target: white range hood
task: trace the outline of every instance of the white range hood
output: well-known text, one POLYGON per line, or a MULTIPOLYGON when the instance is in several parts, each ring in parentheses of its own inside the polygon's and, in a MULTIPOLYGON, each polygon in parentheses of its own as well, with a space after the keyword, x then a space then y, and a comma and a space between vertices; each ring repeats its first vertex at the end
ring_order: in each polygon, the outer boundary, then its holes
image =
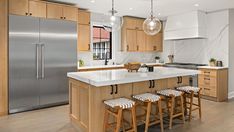
POLYGON ((169 16, 167 19, 167 20, 164 32, 164 40, 175 40, 186 39, 207 38, 206 29, 206 13, 201 11, 192 11, 194 12, 184 13, 179 15, 169 16))

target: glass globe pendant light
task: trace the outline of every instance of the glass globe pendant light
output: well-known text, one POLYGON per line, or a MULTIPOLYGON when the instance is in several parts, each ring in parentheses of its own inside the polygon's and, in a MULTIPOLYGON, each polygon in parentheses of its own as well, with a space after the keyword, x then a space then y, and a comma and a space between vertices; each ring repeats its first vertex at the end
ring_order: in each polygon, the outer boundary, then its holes
POLYGON ((109 19, 109 23, 112 28, 112 31, 115 31, 120 29, 123 23, 122 19, 123 20, 121 17, 116 17, 115 14, 118 13, 114 8, 114 0, 112 0, 112 8, 109 12, 111 15, 109 19))
POLYGON ((160 20, 153 15, 153 0, 151 0, 151 12, 150 17, 145 20, 143 24, 143 29, 146 34, 154 36, 152 35, 155 35, 160 32, 162 24, 161 26, 161 24, 160 20))

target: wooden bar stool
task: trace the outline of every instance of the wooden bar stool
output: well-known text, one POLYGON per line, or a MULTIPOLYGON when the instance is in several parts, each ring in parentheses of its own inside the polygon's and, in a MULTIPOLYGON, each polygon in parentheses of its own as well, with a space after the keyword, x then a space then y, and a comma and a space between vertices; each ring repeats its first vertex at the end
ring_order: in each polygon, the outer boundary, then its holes
POLYGON ((200 93, 201 89, 197 87, 187 86, 182 86, 184 87, 180 87, 176 88, 177 90, 182 91, 185 93, 184 96, 185 113, 187 114, 187 109, 189 112, 189 121, 191 121, 192 117, 192 111, 199 110, 199 117, 201 118, 202 113, 201 112, 201 97, 200 93), (195 97, 199 100, 197 102, 199 103, 196 103, 198 104, 194 103, 194 97, 195 97), (196 106, 194 109, 193 106, 196 106), (187 104, 189 105, 187 108, 187 104))
MULTIPOLYGON (((132 128, 126 132, 137 132, 136 118, 135 109, 135 102, 129 99, 125 98, 116 98, 118 99, 113 99, 104 101, 105 107, 104 125, 104 129, 103 127, 104 132, 105 132, 109 127, 110 129, 112 124, 116 124, 114 131, 115 132, 119 132, 121 127, 121 123, 123 123, 123 119, 122 114, 123 116, 123 110, 129 110, 131 111, 132 119, 132 128), (116 118, 116 123, 109 123, 109 115, 111 115, 116 118)), ((125 131, 125 129, 123 126, 123 131, 125 131)))
POLYGON ((173 120, 174 118, 182 116, 182 120, 184 124, 185 123, 184 112, 184 105, 183 96, 183 92, 174 90, 172 89, 167 89, 163 90, 157 91, 157 93, 165 97, 166 101, 167 101, 167 105, 169 117, 170 118, 169 125, 169 129, 173 128, 172 127, 173 120), (180 110, 179 112, 175 112, 175 108, 178 106, 175 106, 176 99, 180 101, 180 110))
POLYGON ((132 97, 140 103, 138 104, 142 104, 143 105, 138 105, 142 107, 146 112, 145 118, 146 116, 145 123, 145 132, 148 132, 148 127, 156 124, 160 124, 161 130, 161 132, 165 131, 164 130, 163 125, 163 119, 161 103, 161 97, 158 95, 153 94, 149 93, 145 93, 143 94, 135 95, 132 97), (150 118, 152 106, 154 104, 155 104, 157 111, 156 109, 156 114, 154 114, 155 118, 155 120, 151 122, 150 123, 150 118))

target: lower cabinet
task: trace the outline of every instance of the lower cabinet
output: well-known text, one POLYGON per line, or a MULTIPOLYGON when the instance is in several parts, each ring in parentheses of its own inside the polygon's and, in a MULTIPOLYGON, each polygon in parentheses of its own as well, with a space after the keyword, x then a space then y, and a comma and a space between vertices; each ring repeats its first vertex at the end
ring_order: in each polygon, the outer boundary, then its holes
POLYGON ((226 101, 228 97, 228 69, 201 69, 203 68, 199 69, 201 72, 198 77, 198 86, 202 89, 201 92, 201 93, 203 96, 205 98, 216 101, 226 101))
POLYGON ((189 77, 187 76, 183 76, 185 77, 181 77, 169 78, 167 82, 167 88, 173 88, 183 86, 189 85, 189 77))

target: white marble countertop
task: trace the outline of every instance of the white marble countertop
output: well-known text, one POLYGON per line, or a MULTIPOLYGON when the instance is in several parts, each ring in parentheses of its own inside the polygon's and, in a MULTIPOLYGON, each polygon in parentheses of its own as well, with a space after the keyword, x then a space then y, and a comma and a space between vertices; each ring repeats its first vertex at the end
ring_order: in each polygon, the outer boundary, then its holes
MULTIPOLYGON (((124 67, 123 63, 122 65, 100 65, 90 66, 78 67, 78 70, 89 69, 93 69, 106 68, 113 68, 120 67, 124 67)), ((141 64, 152 65, 164 65, 164 63, 143 63, 141 64)))
POLYGON ((214 66, 216 67, 208 66, 200 66, 197 68, 209 69, 213 69, 217 70, 222 69, 227 69, 229 67, 218 67, 214 66))
POLYGON ((196 70, 191 70, 174 68, 158 67, 154 67, 154 72, 144 72, 141 70, 138 72, 129 73, 126 69, 114 70, 97 71, 81 72, 72 72, 67 74, 68 77, 96 86, 96 87, 105 86, 117 84, 121 84, 137 82, 152 80, 162 79, 175 77, 180 76, 186 76, 200 74, 200 71, 196 70))

